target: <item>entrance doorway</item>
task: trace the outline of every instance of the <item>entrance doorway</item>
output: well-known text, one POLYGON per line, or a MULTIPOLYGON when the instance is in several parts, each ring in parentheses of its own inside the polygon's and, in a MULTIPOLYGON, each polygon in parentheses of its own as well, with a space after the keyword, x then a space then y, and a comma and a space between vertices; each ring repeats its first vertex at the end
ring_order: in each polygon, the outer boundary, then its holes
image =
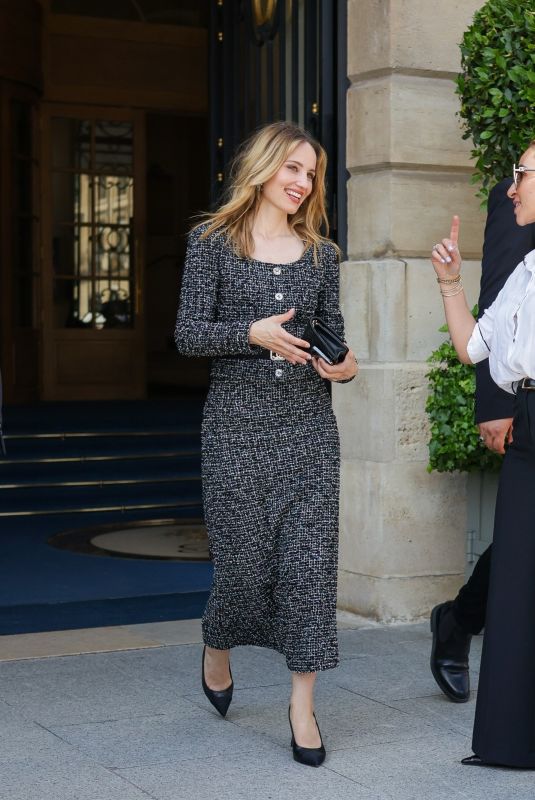
POLYGON ((43 400, 109 399, 119 397, 127 399, 142 398, 145 392, 144 338, 143 283, 145 208, 143 185, 144 129, 142 113, 122 109, 47 105, 43 110, 43 197, 49 198, 43 209, 43 346, 42 350, 43 400))
POLYGON ((143 524, 201 516, 200 426, 203 394, 208 380, 208 360, 179 358, 172 337, 187 235, 196 214, 219 200, 234 148, 258 126, 276 119, 294 119, 317 135, 329 150, 331 228, 341 244, 343 203, 336 197, 338 177, 344 185, 342 113, 336 116, 337 59, 342 59, 345 28, 338 11, 347 0, 281 0, 275 2, 200 0, 25 0, 0 14, 0 23, 9 12, 10 25, 0 25, 0 42, 6 55, 0 69, 0 361, 7 402, 4 507, 0 514, 7 561, 0 610, 20 620, 18 605, 41 606, 50 628, 50 603, 61 612, 66 601, 76 604, 74 624, 102 624, 101 612, 94 623, 82 613, 80 604, 112 597, 110 589, 133 604, 140 623, 142 603, 154 620, 162 617, 161 595, 169 585, 167 613, 177 616, 176 586, 184 596, 184 614, 199 614, 210 579, 207 563, 171 574, 170 565, 113 556, 106 586, 102 581, 102 559, 54 550, 47 541, 63 530, 87 529, 90 525, 143 524), (23 407, 16 404, 42 400, 74 400, 23 407), (6 30, 21 32, 6 41, 6 30))
POLYGON ((43 129, 43 196, 52 198, 43 211, 43 400, 134 399, 208 386, 209 359, 179 359, 174 345, 173 331, 187 232, 196 214, 209 206, 208 126, 207 117, 50 105, 46 107, 43 129))

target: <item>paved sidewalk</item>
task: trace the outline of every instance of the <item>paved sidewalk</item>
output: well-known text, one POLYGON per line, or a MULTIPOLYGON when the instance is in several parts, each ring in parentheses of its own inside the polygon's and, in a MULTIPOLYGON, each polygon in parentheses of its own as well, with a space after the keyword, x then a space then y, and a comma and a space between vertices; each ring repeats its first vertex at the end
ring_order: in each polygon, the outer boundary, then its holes
MULTIPOLYGON (((201 647, 197 622, 118 628, 117 647, 140 648, 59 656, 54 653, 73 651, 77 635, 90 650, 91 632, 80 632, 0 638, 0 665, 0 799, 5 800, 292 800, 456 800, 534 800, 535 773, 463 767, 458 760, 469 753, 475 699, 464 705, 451 704, 439 692, 428 670, 430 638, 427 625, 355 628, 346 622, 340 633, 342 665, 319 677, 316 710, 328 752, 326 763, 317 770, 296 764, 291 758, 287 714, 289 680, 284 661, 279 655, 259 648, 240 648, 233 652, 233 673, 237 690, 226 721, 210 708, 200 688, 201 647), (51 656, 34 658, 36 640, 43 655, 49 640, 51 656)), ((106 635, 96 630, 94 650, 113 650, 113 628, 106 635)), ((476 685, 481 639, 474 639, 472 679, 476 685)))

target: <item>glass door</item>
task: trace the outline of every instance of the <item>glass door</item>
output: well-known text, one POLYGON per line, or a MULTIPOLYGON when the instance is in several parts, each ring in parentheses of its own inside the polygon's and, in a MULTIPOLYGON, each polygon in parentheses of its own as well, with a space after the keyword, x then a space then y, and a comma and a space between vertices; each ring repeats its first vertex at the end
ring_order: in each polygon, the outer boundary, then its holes
POLYGON ((80 328, 96 330, 115 328, 131 328, 133 324, 132 301, 136 291, 134 256, 134 206, 133 123, 129 121, 75 120, 63 117, 53 117, 52 123, 53 162, 52 167, 52 212, 53 216, 52 253, 54 276, 54 324, 56 328, 80 328))
POLYGON ((116 111, 76 110, 49 106, 46 114, 44 199, 47 209, 44 228, 47 297, 45 387, 47 399, 93 399, 142 397, 145 391, 142 301, 142 243, 144 202, 142 157, 143 119, 134 114, 116 111))

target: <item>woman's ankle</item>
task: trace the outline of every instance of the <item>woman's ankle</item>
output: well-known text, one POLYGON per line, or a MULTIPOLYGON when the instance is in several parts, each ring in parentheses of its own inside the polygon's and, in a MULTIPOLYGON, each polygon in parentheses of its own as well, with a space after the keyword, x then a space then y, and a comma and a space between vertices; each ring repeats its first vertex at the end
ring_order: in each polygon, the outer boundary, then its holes
POLYGON ((306 719, 314 714, 314 698, 305 698, 292 696, 290 700, 290 713, 292 718, 299 719, 306 719))
POLYGON ((223 690, 227 688, 232 679, 230 672, 230 650, 220 650, 206 646, 205 649, 205 674, 208 679, 208 685, 214 690, 223 690))
POLYGON ((226 662, 230 660, 230 649, 224 650, 205 645, 205 648, 207 656, 214 661, 226 662))

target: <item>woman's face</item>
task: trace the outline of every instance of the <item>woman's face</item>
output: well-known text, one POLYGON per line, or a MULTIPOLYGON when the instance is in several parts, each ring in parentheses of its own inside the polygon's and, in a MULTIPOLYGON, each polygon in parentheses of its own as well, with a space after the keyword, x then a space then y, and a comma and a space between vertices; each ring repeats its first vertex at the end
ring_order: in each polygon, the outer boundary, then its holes
POLYGON ((262 202, 268 202, 285 213, 290 215, 295 213, 312 191, 316 165, 316 154, 309 142, 300 142, 289 155, 279 170, 267 181, 263 184, 262 193, 262 202))
POLYGON ((534 171, 528 171, 517 175, 517 186, 513 183, 508 191, 508 195, 512 200, 517 224, 523 226, 535 222, 535 148, 529 148, 522 156, 518 165, 534 171))

